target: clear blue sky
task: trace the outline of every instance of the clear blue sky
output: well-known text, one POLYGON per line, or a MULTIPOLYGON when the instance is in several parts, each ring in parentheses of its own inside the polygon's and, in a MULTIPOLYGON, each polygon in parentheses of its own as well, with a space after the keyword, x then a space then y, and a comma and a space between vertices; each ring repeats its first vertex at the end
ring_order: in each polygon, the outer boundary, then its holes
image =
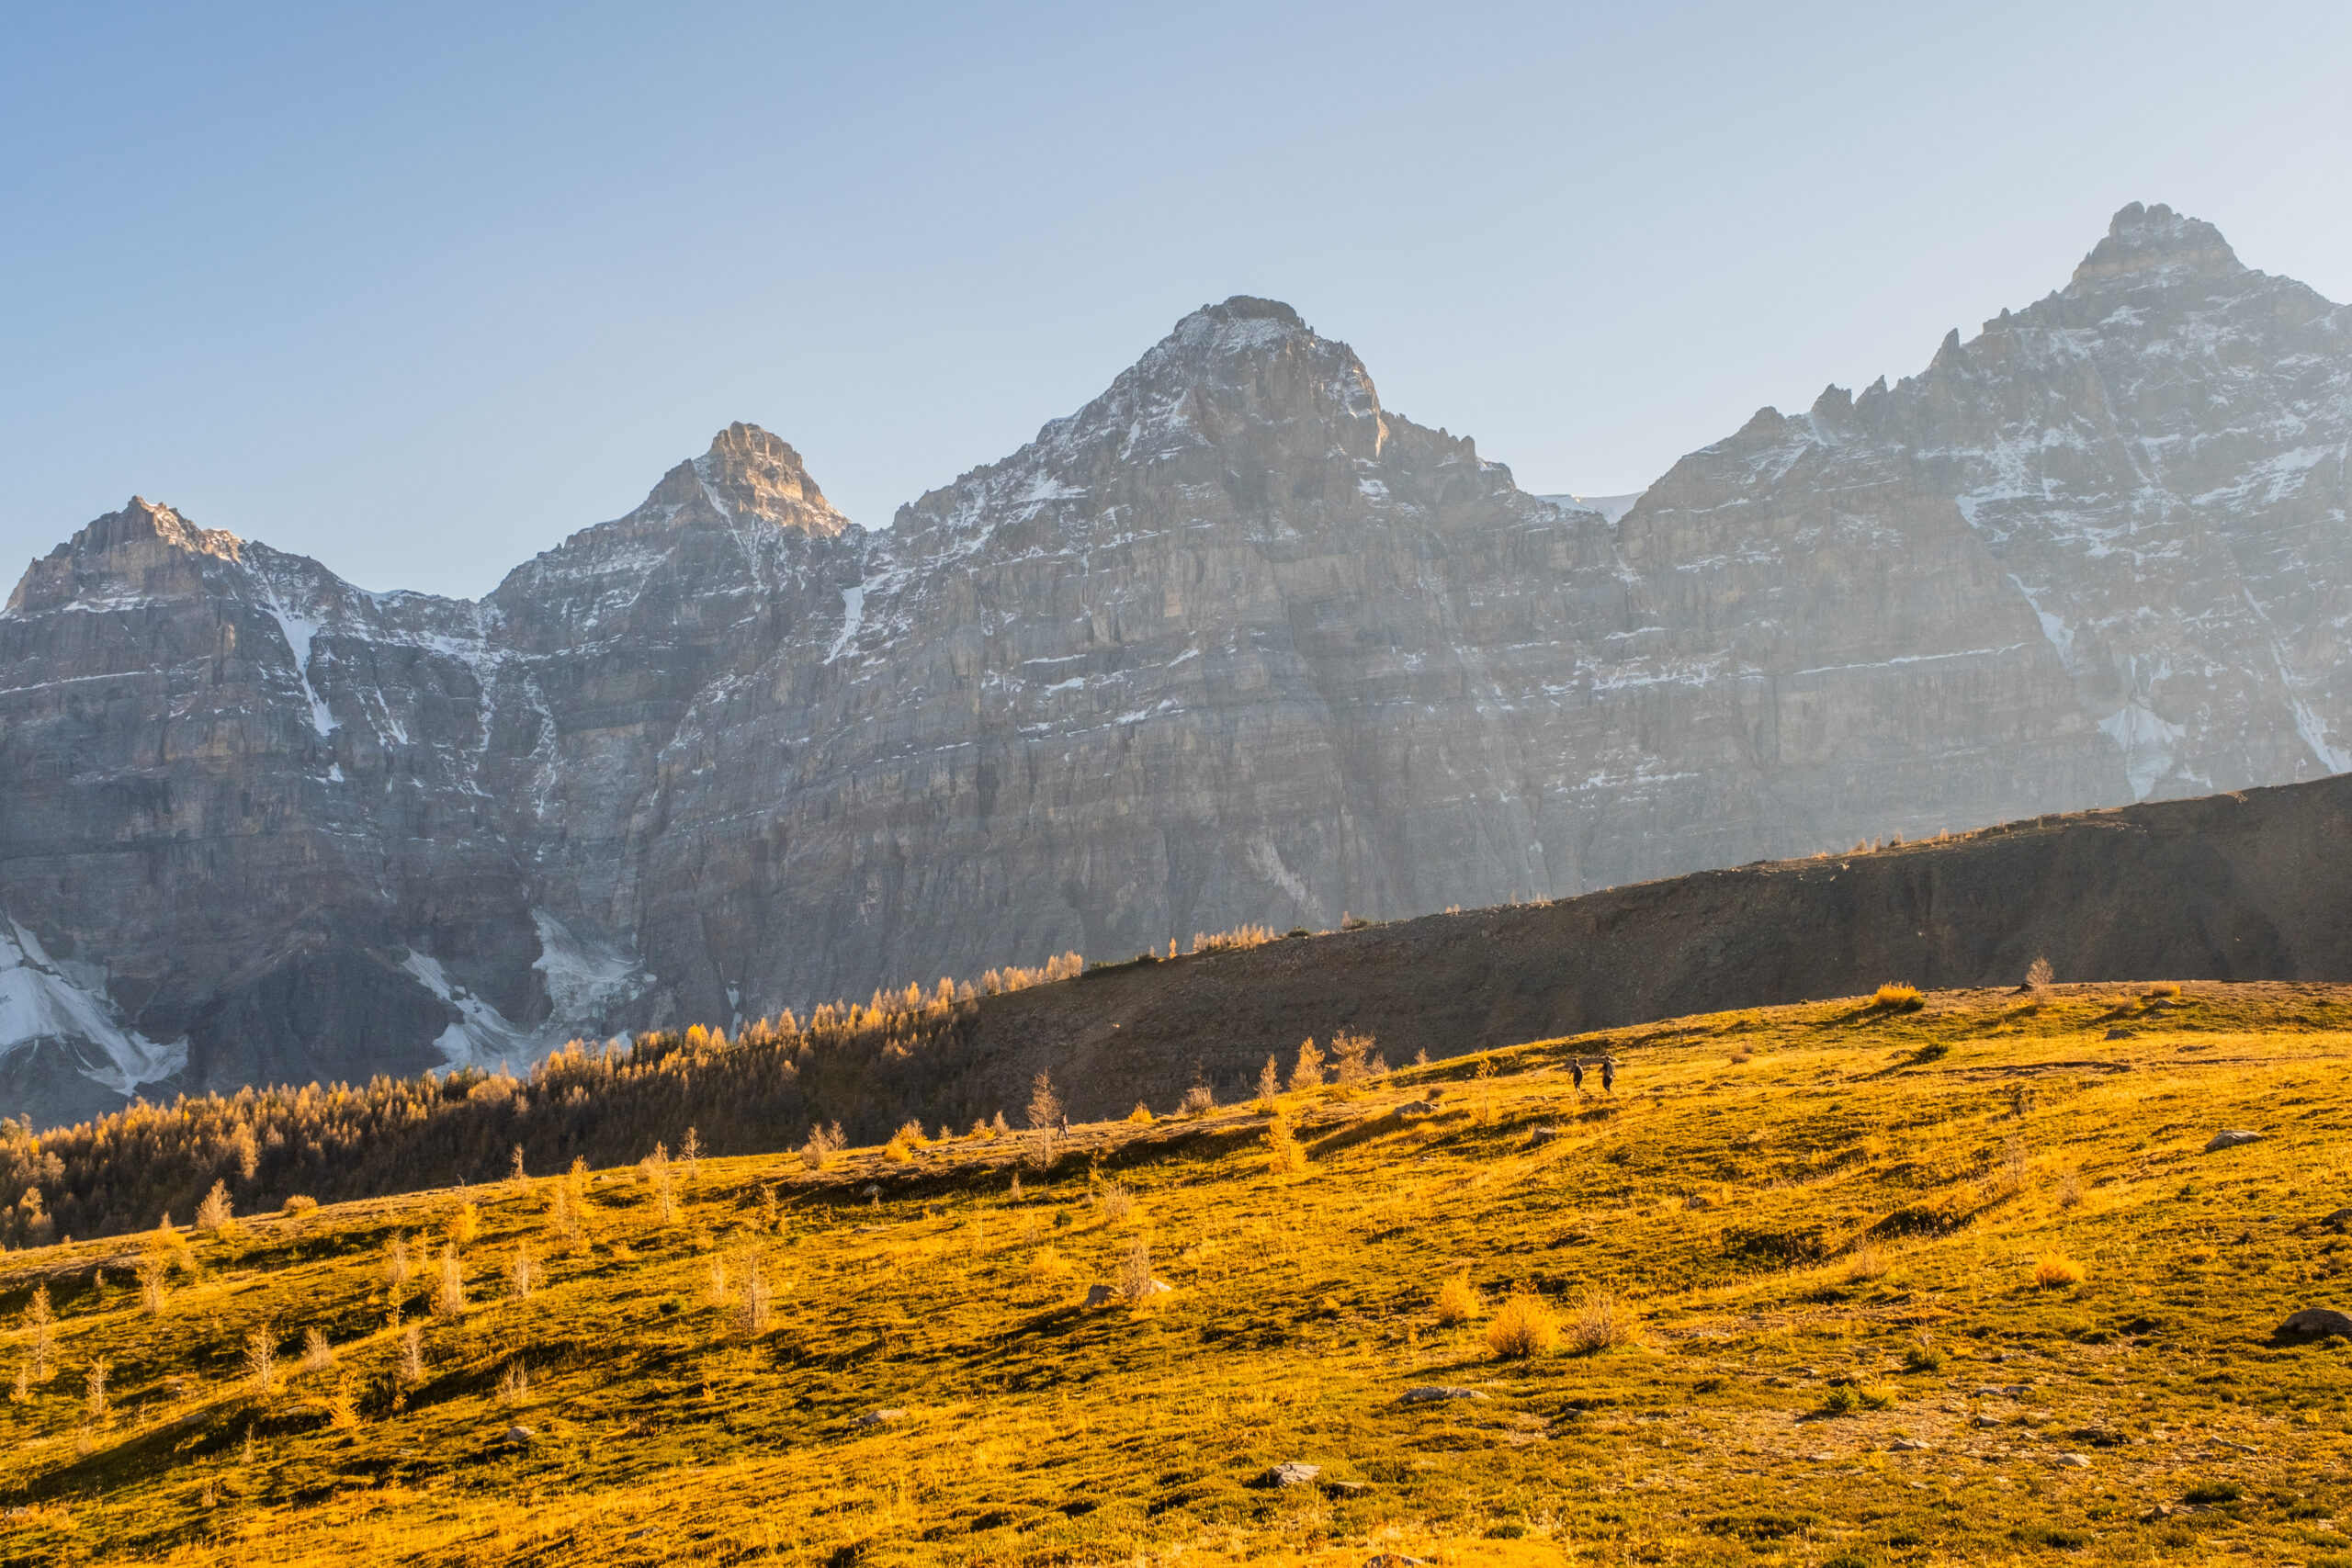
POLYGON ((1629 491, 1754 412, 1922 367, 1942 334, 2058 288, 2118 205, 2159 199, 2219 223, 2246 262, 2352 299, 2352 6, 2327 4, 1114 6, 112 6, 25 1, 0 15, 0 576, 137 491, 248 536, 315 555, 362 585, 478 593, 529 552, 629 507, 729 419, 757 421, 795 442, 838 505, 868 526, 1086 400, 1193 306, 1240 291, 1281 297, 1363 355, 1388 407, 1469 434, 1535 491, 1629 491))

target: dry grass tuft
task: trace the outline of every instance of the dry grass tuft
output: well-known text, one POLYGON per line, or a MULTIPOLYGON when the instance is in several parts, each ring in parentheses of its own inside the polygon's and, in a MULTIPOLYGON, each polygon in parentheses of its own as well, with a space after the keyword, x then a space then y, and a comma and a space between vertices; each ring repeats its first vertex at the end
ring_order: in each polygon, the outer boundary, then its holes
POLYGON ((281 1213, 288 1218, 296 1218, 314 1212, 320 1206, 315 1199, 304 1195, 297 1194, 287 1197, 281 1207, 281 1213))
POLYGON ((1552 1351, 1559 1345, 1562 1330, 1558 1315, 1537 1296, 1517 1292, 1506 1300, 1487 1327, 1486 1338, 1490 1350, 1500 1359, 1525 1359, 1552 1351))
POLYGON ((319 1327, 313 1326, 306 1330, 304 1350, 300 1363, 302 1371, 312 1373, 322 1371, 334 1365, 334 1352, 326 1334, 319 1327))
POLYGON ((1456 1275, 1446 1280, 1435 1293, 1434 1306, 1438 1322, 1442 1325, 1454 1326, 1468 1323, 1482 1310, 1483 1303, 1465 1275, 1456 1275))
POLYGON ((1848 1280, 1858 1282, 1877 1280, 1888 1273, 1888 1265, 1873 1245, 1866 1243, 1854 1251, 1849 1260, 1846 1272, 1848 1280))
POLYGON ((1596 1288, 1588 1290, 1570 1317, 1566 1330, 1571 1346, 1580 1353, 1592 1354, 1634 1341, 1636 1337, 1633 1315, 1613 1292, 1596 1288))
POLYGON ((1917 987, 1896 982, 1888 982, 1882 985, 1871 997, 1871 1005, 1898 1011, 1917 1010, 1925 1005, 1917 987))
POLYGON ((1129 1123, 1147 1126, 1153 1124, 1155 1118, 1145 1103, 1139 1100, 1125 1119, 1129 1123))
POLYGON ((2035 1286, 2044 1289, 2066 1288, 2081 1284, 2087 1276, 2085 1267, 2063 1249, 2042 1253, 2034 1261, 2030 1277, 2035 1286))

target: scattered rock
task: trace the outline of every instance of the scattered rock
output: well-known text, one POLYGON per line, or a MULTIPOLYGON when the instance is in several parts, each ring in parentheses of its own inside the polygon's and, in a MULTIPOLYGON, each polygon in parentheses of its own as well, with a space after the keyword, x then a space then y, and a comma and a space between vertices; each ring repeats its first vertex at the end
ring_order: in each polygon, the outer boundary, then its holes
POLYGON ((1320 1473, 1320 1466, 1299 1461, 1286 1461, 1273 1466, 1262 1478, 1263 1484, 1280 1487, 1287 1487, 1313 1483, 1320 1473))
POLYGON ((868 1197, 878 1197, 882 1190, 878 1183, 870 1183, 861 1190, 861 1195, 868 1197))
POLYGON ((1999 1427, 2002 1423, 1999 1418, 1992 1416, 1980 1414, 1973 1418, 1973 1425, 1980 1429, 1987 1429, 1999 1427))
POLYGON ((1434 1113, 1437 1108, 1434 1104, 1427 1100, 1408 1101, 1396 1107, 1395 1113, 1400 1116, 1421 1116, 1434 1113))
POLYGON ((2256 1132, 2245 1130, 2230 1130, 2224 1129, 2216 1133, 2205 1147, 2205 1152, 2211 1153, 2261 1140, 2262 1134, 2256 1132))
POLYGON ((1897 1452, 1930 1452, 1930 1445, 1922 1440, 1908 1438, 1897 1438, 1889 1445, 1891 1450, 1897 1452))
POLYGON ((1538 1126, 1532 1130, 1529 1140, 1531 1145, 1540 1145, 1567 1135, 1568 1129, 1555 1125, 1538 1126))
POLYGON ((1090 1287, 1083 1304, 1087 1309, 1095 1309, 1111 1304, 1118 1300, 1118 1293, 1115 1288, 1107 1284, 1097 1283, 1090 1287))
POLYGON ((2105 1032, 2104 1040, 2110 1041, 2126 1040, 2133 1037, 2133 1032, 2126 1029, 2113 1028, 2105 1032))
POLYGON ((2322 1225, 2339 1231, 2352 1230, 2352 1207, 2345 1207, 2329 1213, 2319 1222, 2322 1225))
POLYGON ((1173 1292, 1174 1287, 1161 1280, 1154 1279, 1148 1282, 1145 1292, 1147 1298, 1173 1292))
POLYGON ((2319 1307, 2306 1307, 2290 1314, 2277 1331, 2280 1336, 2340 1337, 2352 1340, 2352 1316, 2334 1309, 2319 1307))
POLYGON ((513 1446, 526 1446, 535 1438, 535 1430, 528 1427, 517 1425, 509 1427, 502 1434, 501 1442, 513 1446))
POLYGON ((1430 1561, 1392 1552, 1382 1552, 1367 1560, 1363 1568, 1427 1568, 1430 1561))
POLYGON ((1373 1489, 1372 1483, 1361 1481, 1335 1481, 1323 1483, 1323 1489, 1327 1492, 1351 1496, 1366 1495, 1373 1489))
POLYGON ((856 1418, 854 1425, 866 1427, 878 1427, 904 1418, 907 1413, 903 1408, 888 1408, 871 1411, 856 1418))
POLYGON ((2078 1453, 2061 1453, 2056 1458, 2055 1463, 2061 1468, 2087 1469, 2091 1467, 2091 1461, 2087 1457, 2078 1453))
POLYGON ((1440 1385, 1417 1385, 1407 1390, 1400 1397, 1404 1403, 1421 1403, 1457 1400, 1483 1400, 1488 1398, 1487 1393, 1471 1388, 1440 1385))

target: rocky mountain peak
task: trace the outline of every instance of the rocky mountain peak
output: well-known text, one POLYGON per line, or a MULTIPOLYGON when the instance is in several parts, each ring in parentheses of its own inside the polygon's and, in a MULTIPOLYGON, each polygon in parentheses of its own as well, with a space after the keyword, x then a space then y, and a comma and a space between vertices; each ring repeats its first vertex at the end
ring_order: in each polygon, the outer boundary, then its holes
POLYGON ((751 516, 821 536, 836 536, 848 526, 848 520, 825 499, 794 446, 757 425, 736 422, 717 434, 707 452, 691 465, 707 493, 732 517, 751 516))
POLYGON ((2246 271, 2214 224, 2177 213, 2164 203, 2146 207, 2134 201, 2116 212, 2109 231, 2075 271, 2068 291, 2075 294, 2120 282, 2135 282, 2150 277, 2226 278, 2246 271))

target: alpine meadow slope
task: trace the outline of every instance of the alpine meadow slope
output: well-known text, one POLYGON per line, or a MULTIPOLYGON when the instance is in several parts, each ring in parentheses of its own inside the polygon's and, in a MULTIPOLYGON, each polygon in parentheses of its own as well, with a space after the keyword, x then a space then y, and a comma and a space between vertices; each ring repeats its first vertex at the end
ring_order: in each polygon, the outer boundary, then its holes
POLYGON ((1071 950, 1110 958, 1253 921, 1281 930, 1556 897, 1700 869, 2073 810, 2315 778, 2352 758, 2345 652, 2352 321, 2302 285, 2243 267, 2211 225, 2133 204, 2059 292, 1945 344, 1920 376, 1754 422, 1686 458, 1617 517, 1524 493, 1469 441, 1385 411, 1362 362, 1279 303, 1239 297, 1190 314, 1096 400, 870 531, 841 517, 784 440, 735 424, 623 518, 579 532, 473 603, 353 588, 322 566, 134 501, 31 565, 0 623, 0 1107, 50 1124, 170 1092, 531 1061, 571 1035, 736 1020, 1071 950))

